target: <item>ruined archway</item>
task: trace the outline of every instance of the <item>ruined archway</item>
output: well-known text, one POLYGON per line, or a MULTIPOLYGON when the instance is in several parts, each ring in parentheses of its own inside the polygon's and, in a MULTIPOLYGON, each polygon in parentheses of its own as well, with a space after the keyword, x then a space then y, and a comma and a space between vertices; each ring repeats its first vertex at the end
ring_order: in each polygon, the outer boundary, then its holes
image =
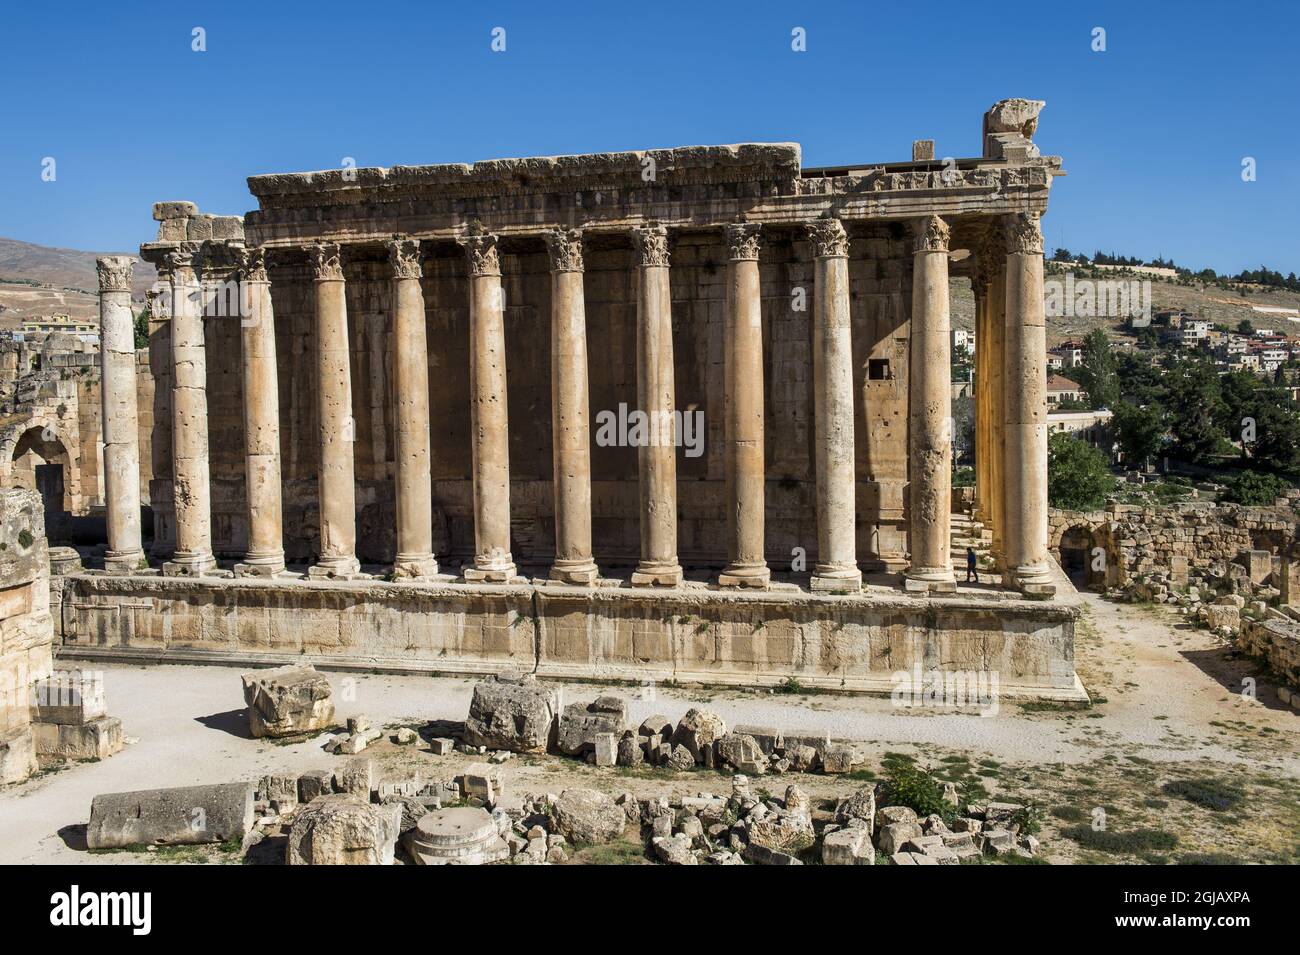
POLYGON ((78 476, 75 467, 75 454, 68 448, 76 448, 50 423, 29 423, 22 430, 14 429, 0 443, 0 458, 4 463, 3 482, 5 486, 33 489, 39 492, 43 501, 46 536, 51 544, 69 544, 72 536, 71 521, 76 508, 78 476))
POLYGON ((1098 536, 1090 525, 1076 524, 1068 528, 1062 533, 1058 549, 1062 569, 1078 586, 1102 591, 1106 585, 1105 560, 1099 560, 1094 552, 1099 547, 1098 536))

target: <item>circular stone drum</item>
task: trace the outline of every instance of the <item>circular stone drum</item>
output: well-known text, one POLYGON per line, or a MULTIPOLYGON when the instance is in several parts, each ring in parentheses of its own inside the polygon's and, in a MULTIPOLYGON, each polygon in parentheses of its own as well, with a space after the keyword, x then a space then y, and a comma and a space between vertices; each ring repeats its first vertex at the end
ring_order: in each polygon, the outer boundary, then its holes
POLYGON ((458 864, 486 864, 509 858, 509 847, 499 834, 496 823, 484 808, 457 807, 431 811, 423 816, 408 834, 408 847, 414 860, 423 865, 458 864))

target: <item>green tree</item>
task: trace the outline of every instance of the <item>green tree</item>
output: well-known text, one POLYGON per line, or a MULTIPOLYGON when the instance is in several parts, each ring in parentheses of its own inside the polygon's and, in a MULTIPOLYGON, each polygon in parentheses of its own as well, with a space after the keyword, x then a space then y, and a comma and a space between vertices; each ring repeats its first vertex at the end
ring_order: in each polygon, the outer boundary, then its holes
POLYGON ((1090 510, 1100 507, 1114 488, 1115 480, 1108 468, 1105 456, 1098 450, 1087 443, 1062 432, 1049 437, 1048 478, 1049 503, 1055 507, 1078 510, 1090 510))
POLYGON ((134 332, 134 346, 137 350, 148 347, 149 341, 149 313, 148 309, 144 309, 135 315, 133 326, 134 332))
POLYGON ((1090 406, 1095 409, 1111 408, 1119 398, 1120 392, 1116 360, 1106 333, 1101 329, 1095 329, 1085 338, 1083 350, 1083 364, 1073 371, 1077 379, 1087 393, 1090 406))
POLYGON ((1237 330, 1241 335, 1252 336, 1255 331, 1253 324, 1249 319, 1242 319, 1238 325, 1237 330))
POLYGON ((1224 405, 1218 376, 1213 364, 1201 357, 1186 359, 1173 359, 1164 373, 1171 419, 1170 428, 1173 438, 1173 453, 1183 460, 1196 464, 1216 463, 1214 459, 1223 452, 1226 443, 1221 426, 1224 416, 1224 405))
POLYGON ((1270 505, 1291 488, 1288 483, 1275 475, 1252 471, 1246 471, 1239 474, 1228 483, 1222 499, 1230 502, 1253 506, 1263 506, 1270 505))
POLYGON ((1144 467, 1160 455, 1168 428, 1166 410, 1158 404, 1140 405, 1120 400, 1113 409, 1116 437, 1126 462, 1131 466, 1144 467))
POLYGON ((1288 401, 1283 403, 1276 400, 1263 400, 1267 392, 1261 391, 1261 399, 1256 404, 1253 416, 1254 442, 1245 445, 1252 462, 1267 469, 1289 475, 1300 475, 1300 417, 1295 406, 1288 401))

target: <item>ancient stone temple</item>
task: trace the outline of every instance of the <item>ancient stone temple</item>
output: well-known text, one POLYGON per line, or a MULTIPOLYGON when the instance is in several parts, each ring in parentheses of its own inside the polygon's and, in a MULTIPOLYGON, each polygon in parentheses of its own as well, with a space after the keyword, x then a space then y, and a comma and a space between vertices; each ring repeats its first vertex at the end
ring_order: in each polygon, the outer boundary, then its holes
POLYGON ((890 673, 918 667, 999 672, 1004 690, 1068 697, 1080 693, 1072 667, 1074 607, 1048 552, 1041 217, 1060 162, 1032 144, 1040 102, 1007 99, 985 114, 981 157, 939 161, 922 141, 909 162, 804 169, 797 144, 755 144, 260 176, 248 180, 258 208, 243 217, 203 215, 189 202, 158 203, 159 236, 140 250, 164 280, 151 304, 153 542, 142 540, 131 471, 139 468, 133 366, 110 343, 130 331, 119 262, 103 262, 105 475, 109 490, 109 560, 65 591, 64 650, 90 656, 317 662, 475 673, 522 666, 542 675, 772 684, 787 679, 857 691, 888 689, 890 673), (1001 587, 958 588, 952 562, 949 277, 969 277, 977 299, 978 516, 992 534, 1001 587))

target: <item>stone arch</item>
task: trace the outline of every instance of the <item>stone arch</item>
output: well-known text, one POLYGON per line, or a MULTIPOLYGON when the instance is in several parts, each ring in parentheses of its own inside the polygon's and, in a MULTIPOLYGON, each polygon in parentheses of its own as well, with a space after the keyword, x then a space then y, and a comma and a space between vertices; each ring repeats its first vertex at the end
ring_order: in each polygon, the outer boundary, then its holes
POLYGON ((70 521, 78 509, 81 496, 78 445, 65 431, 57 418, 44 415, 34 415, 25 421, 13 424, 0 433, 0 486, 29 488, 40 492, 45 506, 46 533, 52 542, 60 542, 70 535, 70 521))
POLYGON ((1091 589, 1104 589, 1107 582, 1106 566, 1109 562, 1103 559, 1101 569, 1096 569, 1097 560, 1093 550, 1104 546, 1104 535, 1101 528, 1085 523, 1074 523, 1062 528, 1056 544, 1062 570, 1078 584, 1091 589))

